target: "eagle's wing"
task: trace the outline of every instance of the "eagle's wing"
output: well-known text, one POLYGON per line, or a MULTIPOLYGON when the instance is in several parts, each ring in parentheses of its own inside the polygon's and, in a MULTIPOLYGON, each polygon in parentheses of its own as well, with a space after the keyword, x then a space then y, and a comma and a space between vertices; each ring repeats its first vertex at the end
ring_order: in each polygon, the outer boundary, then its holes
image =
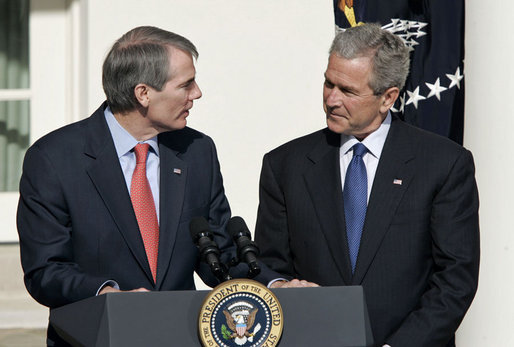
POLYGON ((236 328, 235 323, 232 317, 228 311, 224 310, 223 313, 225 315, 227 324, 230 330, 232 331, 236 331, 236 328))
POLYGON ((250 313, 247 319, 247 327, 248 331, 253 325, 255 321, 255 319, 258 309, 256 308, 254 308, 250 313))

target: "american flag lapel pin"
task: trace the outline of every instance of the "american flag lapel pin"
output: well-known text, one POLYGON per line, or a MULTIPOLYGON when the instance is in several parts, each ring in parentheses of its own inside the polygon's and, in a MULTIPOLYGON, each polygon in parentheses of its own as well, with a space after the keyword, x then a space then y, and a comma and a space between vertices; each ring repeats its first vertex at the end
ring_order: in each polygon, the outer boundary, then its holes
POLYGON ((174 168, 173 171, 174 174, 181 175, 182 171, 180 168, 174 168))
POLYGON ((394 179, 393 182, 393 184, 398 185, 402 185, 402 180, 400 179, 394 179))

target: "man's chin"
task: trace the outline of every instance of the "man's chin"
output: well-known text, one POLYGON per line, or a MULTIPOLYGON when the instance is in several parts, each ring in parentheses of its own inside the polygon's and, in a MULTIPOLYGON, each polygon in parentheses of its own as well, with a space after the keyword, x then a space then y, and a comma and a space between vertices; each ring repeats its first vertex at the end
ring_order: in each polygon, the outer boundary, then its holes
POLYGON ((183 121, 177 122, 171 125, 162 127, 160 132, 167 132, 180 130, 184 129, 187 125, 187 121, 184 119, 183 121))
POLYGON ((347 127, 343 125, 338 122, 334 121, 331 117, 327 117, 327 125, 330 131, 334 132, 335 133, 342 134, 346 132, 344 131, 348 131, 348 127, 347 127))
POLYGON ((185 119, 184 121, 178 124, 174 124, 174 128, 170 131, 178 130, 181 130, 185 128, 187 126, 187 122, 185 119))

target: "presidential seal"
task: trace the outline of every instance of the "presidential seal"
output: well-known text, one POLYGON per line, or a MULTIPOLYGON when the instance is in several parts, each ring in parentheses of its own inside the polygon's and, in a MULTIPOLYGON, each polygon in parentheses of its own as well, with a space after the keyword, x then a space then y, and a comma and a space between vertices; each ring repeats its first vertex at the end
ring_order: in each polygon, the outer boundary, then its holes
POLYGON ((283 316, 282 309, 276 297, 266 286, 252 280, 235 279, 221 283, 210 292, 203 302, 199 316, 199 336, 203 346, 209 347, 213 346, 226 347, 270 347, 278 344, 283 329, 283 316))

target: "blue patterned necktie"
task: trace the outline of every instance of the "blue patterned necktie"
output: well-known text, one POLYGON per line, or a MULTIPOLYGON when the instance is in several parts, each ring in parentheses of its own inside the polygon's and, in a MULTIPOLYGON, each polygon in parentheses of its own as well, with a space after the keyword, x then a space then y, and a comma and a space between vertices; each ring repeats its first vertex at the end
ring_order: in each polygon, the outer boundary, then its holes
POLYGON ((358 143, 353 146, 353 157, 347 168, 343 192, 344 208, 348 243, 350 258, 352 269, 352 274, 355 270, 356 262, 359 250, 361 238, 367 207, 367 172, 362 157, 368 150, 362 143, 358 143))

